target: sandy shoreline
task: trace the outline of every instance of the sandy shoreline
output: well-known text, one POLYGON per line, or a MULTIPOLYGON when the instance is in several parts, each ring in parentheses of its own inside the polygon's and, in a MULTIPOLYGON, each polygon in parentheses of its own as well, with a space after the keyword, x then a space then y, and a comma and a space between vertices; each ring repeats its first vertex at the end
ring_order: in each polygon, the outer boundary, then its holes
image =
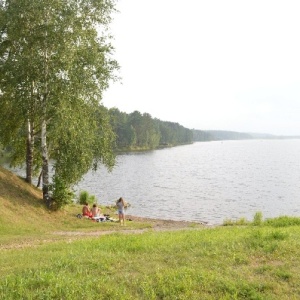
POLYGON ((54 235, 79 237, 86 236, 100 236, 110 234, 117 232, 125 234, 129 234, 132 233, 136 234, 145 232, 150 230, 159 231, 172 231, 188 229, 192 229, 203 228, 210 225, 204 224, 200 222, 180 221, 159 219, 157 219, 130 215, 126 215, 126 226, 120 226, 118 229, 100 230, 86 232, 78 231, 61 231, 53 232, 54 235), (130 222, 147 223, 152 227, 143 228, 139 229, 134 229, 128 228, 130 222))
POLYGON ((152 227, 152 228, 157 229, 162 228, 169 229, 167 228, 174 229, 178 229, 192 227, 204 226, 208 226, 207 223, 203 222, 182 221, 168 220, 151 218, 135 216, 130 215, 126 215, 127 222, 131 222, 129 220, 135 221, 137 222, 150 223, 152 227))

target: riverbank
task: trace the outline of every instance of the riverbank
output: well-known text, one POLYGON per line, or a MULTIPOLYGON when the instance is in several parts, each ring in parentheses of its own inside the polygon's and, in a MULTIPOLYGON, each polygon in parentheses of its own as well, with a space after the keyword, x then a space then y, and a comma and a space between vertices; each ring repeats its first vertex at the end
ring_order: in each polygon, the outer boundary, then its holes
POLYGON ((203 222, 178 221, 174 220, 169 220, 150 218, 137 216, 127 215, 126 218, 128 220, 132 220, 138 222, 151 224, 152 228, 160 230, 161 229, 176 229, 193 228, 197 227, 210 226, 203 222))

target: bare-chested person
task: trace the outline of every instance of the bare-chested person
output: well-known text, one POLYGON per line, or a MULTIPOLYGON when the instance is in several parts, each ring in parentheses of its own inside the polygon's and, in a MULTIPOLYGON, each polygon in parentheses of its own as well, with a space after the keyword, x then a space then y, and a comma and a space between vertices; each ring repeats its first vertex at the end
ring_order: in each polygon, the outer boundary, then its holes
POLYGON ((90 210, 88 203, 85 203, 85 204, 82 209, 82 215, 86 217, 92 217, 92 212, 90 210))
POLYGON ((92 213, 92 217, 100 217, 101 213, 101 211, 99 207, 95 204, 94 203, 91 211, 92 213))

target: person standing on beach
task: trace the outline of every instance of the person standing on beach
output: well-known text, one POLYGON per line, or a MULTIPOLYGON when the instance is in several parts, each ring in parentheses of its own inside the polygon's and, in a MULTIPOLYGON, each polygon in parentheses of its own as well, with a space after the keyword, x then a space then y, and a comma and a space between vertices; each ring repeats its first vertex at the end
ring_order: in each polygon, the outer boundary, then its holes
POLYGON ((118 213, 120 225, 122 225, 122 221, 124 226, 125 226, 125 202, 123 198, 121 197, 117 200, 116 204, 118 211, 118 213))

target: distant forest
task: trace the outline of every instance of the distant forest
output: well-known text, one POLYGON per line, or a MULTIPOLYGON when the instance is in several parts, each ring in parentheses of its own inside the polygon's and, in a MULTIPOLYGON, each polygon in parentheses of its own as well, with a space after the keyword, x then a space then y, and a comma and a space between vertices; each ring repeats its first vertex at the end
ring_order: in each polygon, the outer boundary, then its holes
POLYGON ((109 109, 110 120, 113 130, 116 135, 116 146, 117 150, 138 150, 155 149, 160 147, 173 146, 184 144, 189 144, 193 142, 193 134, 192 130, 185 128, 177 123, 162 121, 156 118, 152 118, 150 114, 146 113, 141 114, 139 111, 135 111, 129 114, 119 111, 117 108, 109 109))
POLYGON ((146 113, 141 114, 138 110, 128 114, 116 108, 112 108, 108 110, 110 118, 110 122, 112 126, 113 130, 116 135, 116 149, 121 151, 126 150, 139 150, 156 149, 162 147, 168 147, 187 144, 200 141, 236 140, 255 139, 271 139, 300 138, 299 136, 276 136, 268 134, 244 133, 231 131, 215 130, 208 130, 188 129, 177 123, 166 121, 162 121, 156 118, 152 118, 150 114, 146 113))

